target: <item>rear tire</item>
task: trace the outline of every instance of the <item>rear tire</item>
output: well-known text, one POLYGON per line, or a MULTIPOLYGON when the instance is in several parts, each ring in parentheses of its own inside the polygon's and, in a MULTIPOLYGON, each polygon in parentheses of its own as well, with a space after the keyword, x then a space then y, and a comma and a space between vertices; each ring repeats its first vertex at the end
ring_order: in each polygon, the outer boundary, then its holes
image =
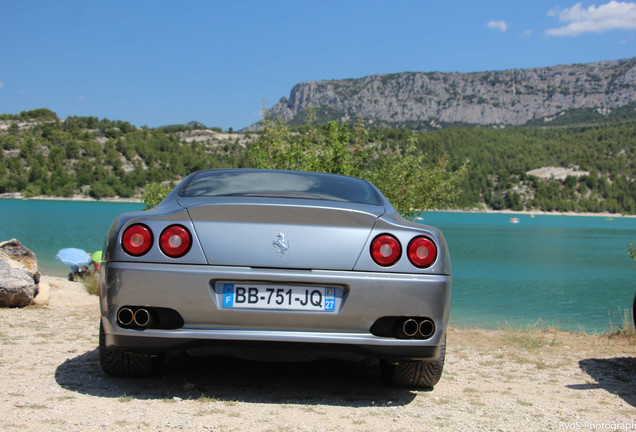
POLYGON ((392 385, 404 387, 432 389, 440 380, 442 374, 445 358, 446 338, 445 335, 441 346, 440 357, 434 361, 392 361, 381 359, 380 364, 382 374, 387 382, 392 385))
POLYGON ((104 372, 109 376, 128 377, 152 376, 160 373, 163 357, 159 355, 154 356, 134 353, 114 351, 105 346, 105 333, 102 325, 100 322, 99 345, 99 352, 100 364, 104 372))

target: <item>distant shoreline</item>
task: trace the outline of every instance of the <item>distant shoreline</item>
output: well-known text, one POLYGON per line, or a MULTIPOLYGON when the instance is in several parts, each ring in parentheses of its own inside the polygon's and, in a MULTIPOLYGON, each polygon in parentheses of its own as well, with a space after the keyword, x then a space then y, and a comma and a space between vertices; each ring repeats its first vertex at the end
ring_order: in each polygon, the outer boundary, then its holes
MULTIPOLYGON (((474 208, 470 209, 447 209, 427 210, 422 213, 429 211, 440 212, 475 213, 513 215, 550 215, 573 216, 583 216, 611 218, 615 217, 636 218, 636 215, 629 215, 629 214, 601 212, 597 213, 589 212, 561 212, 555 211, 551 212, 539 210, 524 210, 520 211, 508 210, 496 210, 480 208, 481 209, 474 208)), ((46 196, 42 195, 25 198, 22 193, 15 192, 13 193, 6 193, 0 194, 0 199, 40 200, 67 201, 104 202, 138 203, 143 204, 142 198, 133 198, 107 197, 98 199, 81 195, 74 195, 70 197, 66 197, 46 196)))
POLYGON ((26 198, 22 193, 15 192, 13 193, 6 193, 0 194, 0 199, 36 200, 66 201, 75 201, 98 202, 111 202, 134 203, 138 203, 142 204, 143 200, 140 198, 107 197, 98 199, 81 195, 74 195, 70 197, 61 197, 40 195, 26 198))
POLYGON ((443 210, 432 210, 430 211, 447 212, 474 213, 495 214, 501 214, 514 216, 515 215, 530 215, 532 216, 537 215, 570 216, 582 216, 599 217, 612 218, 617 217, 636 218, 636 215, 618 213, 600 212, 596 213, 590 212, 561 212, 555 211, 551 212, 539 210, 523 210, 519 211, 509 210, 475 209, 445 209, 443 210))

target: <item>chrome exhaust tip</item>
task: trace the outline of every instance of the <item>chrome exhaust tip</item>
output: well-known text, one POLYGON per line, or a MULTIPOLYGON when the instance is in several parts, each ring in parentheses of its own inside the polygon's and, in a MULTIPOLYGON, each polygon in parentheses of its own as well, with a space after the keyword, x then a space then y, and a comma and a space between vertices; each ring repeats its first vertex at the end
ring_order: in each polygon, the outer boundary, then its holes
POLYGON ((133 320, 136 326, 142 327, 146 327, 151 325, 152 319, 150 312, 144 308, 138 308, 134 313, 133 320))
POLYGON ((435 330, 435 326, 432 320, 431 320, 427 318, 420 321, 418 327, 418 332, 419 336, 425 339, 429 338, 434 334, 435 330))
POLYGON ((417 321, 411 318, 404 320, 401 327, 401 332, 404 336, 408 337, 412 337, 416 335, 419 327, 417 321))
POLYGON ((117 319, 120 325, 127 326, 131 325, 133 323, 134 319, 134 314, 132 310, 130 308, 124 307, 119 310, 117 315, 117 319))

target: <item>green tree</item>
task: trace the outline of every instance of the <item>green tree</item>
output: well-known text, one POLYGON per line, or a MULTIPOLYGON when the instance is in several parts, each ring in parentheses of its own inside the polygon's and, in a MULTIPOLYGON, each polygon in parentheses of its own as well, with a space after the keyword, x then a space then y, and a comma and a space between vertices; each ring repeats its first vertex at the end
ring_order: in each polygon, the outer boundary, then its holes
POLYGON ((454 171, 449 170, 449 158, 443 154, 435 163, 427 162, 424 156, 417 148, 413 139, 403 148, 399 148, 392 152, 383 151, 378 145, 364 142, 368 132, 359 123, 353 129, 347 124, 332 122, 322 125, 309 124, 299 132, 293 132, 281 122, 273 122, 265 119, 257 140, 249 148, 250 161, 256 168, 323 172, 355 176, 367 179, 376 185, 403 216, 412 217, 416 212, 427 209, 443 208, 451 204, 457 196, 465 171, 464 167, 454 171))
POLYGON ((20 117, 25 120, 36 120, 43 121, 58 120, 56 113, 48 109, 44 108, 35 109, 30 111, 24 111, 20 113, 20 117))
POLYGON ((170 192, 171 188, 160 183, 155 182, 151 182, 146 185, 143 198, 143 202, 145 203, 145 210, 151 209, 160 203, 167 195, 170 192))
POLYGON ((28 184, 24 191, 24 196, 27 197, 31 197, 40 195, 42 193, 40 187, 34 184, 28 184))
POLYGON ((91 184, 89 193, 91 197, 98 199, 115 195, 115 191, 107 182, 102 180, 103 181, 98 181, 91 184))

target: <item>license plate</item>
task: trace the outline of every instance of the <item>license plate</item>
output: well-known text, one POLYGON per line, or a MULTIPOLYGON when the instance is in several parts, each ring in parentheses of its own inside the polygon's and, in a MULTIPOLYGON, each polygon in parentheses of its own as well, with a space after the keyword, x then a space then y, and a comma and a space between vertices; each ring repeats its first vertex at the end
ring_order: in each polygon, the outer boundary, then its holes
POLYGON ((270 285, 256 284, 222 283, 223 299, 222 304, 224 308, 281 310, 333 312, 336 308, 336 287, 314 287, 270 285))

